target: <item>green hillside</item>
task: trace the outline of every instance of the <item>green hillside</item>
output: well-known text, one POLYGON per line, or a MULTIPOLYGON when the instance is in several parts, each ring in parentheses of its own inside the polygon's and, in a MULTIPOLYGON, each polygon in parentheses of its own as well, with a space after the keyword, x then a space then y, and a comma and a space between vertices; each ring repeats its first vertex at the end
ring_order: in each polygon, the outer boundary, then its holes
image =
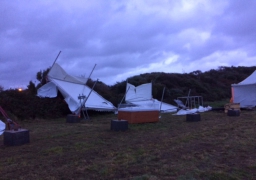
MULTIPOLYGON (((129 78, 125 81, 119 82, 112 86, 107 85, 101 81, 97 83, 94 89, 97 92, 116 106, 120 103, 125 93, 127 81, 132 84, 136 86, 146 83, 152 82, 153 86, 153 98, 161 100, 164 88, 165 86, 165 91, 163 99, 164 102, 176 105, 174 101, 177 97, 186 96, 191 89, 190 96, 202 96, 205 101, 212 102, 231 98, 231 84, 239 83, 251 74, 256 70, 256 66, 252 67, 220 67, 214 71, 214 69, 205 72, 197 71, 182 74, 176 73, 170 73, 156 72, 137 75, 129 78)), ((48 68, 47 70, 38 72, 36 76, 41 83, 36 86, 31 82, 29 82, 28 88, 22 92, 12 89, 5 90, 0 87, 0 104, 8 113, 17 118, 22 119, 49 118, 55 118, 65 116, 70 112, 61 94, 59 93, 58 97, 52 99, 48 98, 40 98, 36 96, 36 90, 46 82, 44 79, 48 68)), ((95 83, 90 79, 87 84, 91 87, 95 83)))
MULTIPOLYGON (((182 74, 176 73, 167 73, 159 72, 142 74, 128 78, 127 81, 132 84, 136 86, 146 83, 152 82, 153 86, 153 97, 161 101, 162 94, 165 86, 165 91, 163 101, 169 103, 174 104, 173 100, 179 97, 188 95, 189 90, 191 90, 190 95, 203 96, 205 101, 218 101, 224 99, 229 99, 231 96, 231 84, 235 84, 240 82, 246 78, 256 70, 256 66, 251 67, 220 67, 216 70, 212 70, 204 72, 198 71, 200 70, 189 73, 182 74)), ((120 102, 125 92, 126 85, 126 81, 121 82, 117 82, 115 85, 111 86, 104 85, 101 83, 96 86, 96 91, 100 93, 103 96, 110 100, 116 105, 120 102)))

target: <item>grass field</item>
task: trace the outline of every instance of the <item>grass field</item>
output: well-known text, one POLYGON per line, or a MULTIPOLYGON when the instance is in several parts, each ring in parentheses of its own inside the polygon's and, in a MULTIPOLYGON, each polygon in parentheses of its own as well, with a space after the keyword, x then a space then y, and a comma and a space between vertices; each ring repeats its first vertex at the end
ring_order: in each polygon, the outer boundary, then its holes
POLYGON ((222 111, 212 111, 201 113, 201 121, 197 122, 186 122, 186 116, 176 116, 169 114, 162 114, 159 123, 133 124, 129 124, 129 130, 124 132, 116 132, 110 130, 110 121, 117 118, 115 114, 110 114, 91 117, 91 121, 83 121, 79 123, 66 123, 65 118, 53 120, 39 120, 31 122, 26 121, 20 122, 23 128, 29 129, 30 133, 30 143, 20 146, 3 146, 3 136, 0 136, 0 179, 81 179, 125 179, 139 180, 176 179, 180 180, 191 179, 207 179, 211 180, 226 179, 256 179, 256 110, 248 111, 244 110, 239 117, 234 117, 228 116, 222 111))

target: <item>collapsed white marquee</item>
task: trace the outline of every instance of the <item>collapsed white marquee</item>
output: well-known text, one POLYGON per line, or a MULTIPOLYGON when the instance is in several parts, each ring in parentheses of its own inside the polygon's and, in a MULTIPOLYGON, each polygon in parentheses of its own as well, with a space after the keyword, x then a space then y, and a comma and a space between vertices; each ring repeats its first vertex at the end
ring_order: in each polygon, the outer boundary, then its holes
MULTIPOLYGON (((167 103, 161 102, 156 99, 155 100, 152 96, 152 83, 148 83, 140 85, 136 87, 133 85, 129 83, 128 82, 126 88, 126 92, 125 99, 126 103, 134 104, 136 109, 153 109, 158 110, 162 112, 175 112, 177 111, 177 107, 167 103)), ((128 108, 132 108, 134 107, 130 107, 128 108)))
POLYGON ((84 95, 86 100, 87 97, 88 98, 84 104, 82 104, 84 106, 88 109, 100 111, 115 111, 116 107, 110 102, 105 99, 96 92, 87 86, 86 83, 88 79, 86 78, 80 77, 76 77, 69 75, 56 63, 52 66, 52 67, 48 74, 48 78, 49 82, 40 88, 38 89, 37 94, 39 97, 47 97, 52 98, 57 96, 58 89, 64 97, 67 104, 71 112, 78 114, 80 110, 82 99, 81 101, 78 97, 84 95))

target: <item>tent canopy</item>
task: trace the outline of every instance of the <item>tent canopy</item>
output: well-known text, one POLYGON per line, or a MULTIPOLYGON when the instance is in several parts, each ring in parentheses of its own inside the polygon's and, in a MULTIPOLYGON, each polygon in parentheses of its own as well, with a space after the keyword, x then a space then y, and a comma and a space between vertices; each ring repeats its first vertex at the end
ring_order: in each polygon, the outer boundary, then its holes
POLYGON ((151 83, 143 84, 139 86, 135 87, 135 86, 129 83, 128 82, 126 88, 126 92, 125 101, 128 102, 135 102, 148 100, 152 99, 152 85, 151 83))
POLYGON ((232 86, 235 86, 248 85, 256 84, 256 69, 252 74, 245 79, 239 83, 237 84, 232 84, 232 86))
POLYGON ((256 106, 256 69, 251 75, 239 83, 237 84, 233 84, 231 85, 232 99, 234 103, 240 103, 240 107, 245 108, 252 107, 256 106))
POLYGON ((177 111, 177 107, 167 103, 161 102, 157 100, 152 97, 152 83, 148 83, 140 85, 136 87, 133 85, 129 83, 128 82, 126 88, 126 92, 125 99, 126 103, 132 104, 137 107, 133 107, 131 108, 144 109, 154 109, 159 110, 163 112, 175 112, 177 111))
POLYGON ((3 134, 4 131, 6 126, 5 123, 0 120, 0 135, 3 134))
POLYGON ((72 76, 67 74, 56 62, 51 69, 48 75, 48 80, 51 82, 49 82, 40 88, 38 89, 37 94, 39 97, 48 97, 52 98, 57 96, 57 91, 59 90, 64 97, 66 102, 67 102, 68 106, 71 111, 72 112, 77 114, 80 109, 81 105, 89 109, 100 111, 115 111, 116 107, 110 102, 105 99, 96 92, 87 86, 86 83, 88 80, 87 78, 77 77, 72 76), (84 97, 85 95, 85 99, 88 98, 84 104, 82 104, 83 100, 79 99, 78 97, 83 95, 84 97))
POLYGON ((88 79, 89 78, 78 77, 72 76, 67 74, 61 66, 56 63, 55 63, 50 70, 48 74, 48 76, 49 80, 54 79, 63 81, 73 83, 85 85, 87 83, 88 79))

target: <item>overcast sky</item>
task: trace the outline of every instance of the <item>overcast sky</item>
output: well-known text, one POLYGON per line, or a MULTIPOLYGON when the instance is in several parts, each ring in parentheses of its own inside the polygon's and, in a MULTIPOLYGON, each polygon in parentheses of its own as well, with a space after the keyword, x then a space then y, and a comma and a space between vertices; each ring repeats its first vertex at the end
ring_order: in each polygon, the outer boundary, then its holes
POLYGON ((212 69, 216 69, 220 66, 256 66, 256 0, 121 0, 76 0, 72 1, 58 0, 0 0, 0 85, 6 89, 21 87, 26 88, 30 80, 36 84, 40 83, 36 79, 36 73, 51 66, 60 51, 62 51, 57 61, 69 74, 77 76, 89 76, 93 66, 97 64, 92 76, 94 80, 98 79, 109 86, 135 75, 153 72, 188 73, 197 70, 206 71, 212 69))

